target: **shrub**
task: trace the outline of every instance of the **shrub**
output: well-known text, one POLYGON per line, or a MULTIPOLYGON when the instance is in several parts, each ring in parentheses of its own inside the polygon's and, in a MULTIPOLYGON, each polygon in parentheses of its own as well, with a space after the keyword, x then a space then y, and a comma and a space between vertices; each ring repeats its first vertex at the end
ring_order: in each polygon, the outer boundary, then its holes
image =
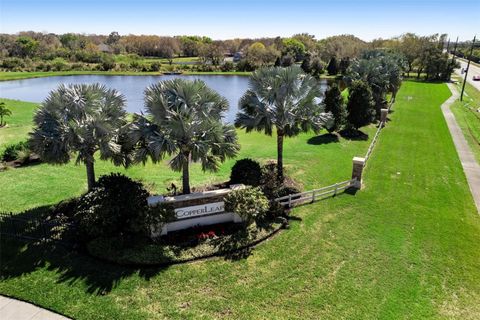
POLYGON ((130 68, 134 70, 140 69, 142 66, 142 65, 139 61, 135 60, 134 60, 130 62, 130 68))
POLYGON ((236 66, 236 70, 240 72, 247 72, 254 71, 255 69, 255 67, 249 63, 250 62, 245 59, 243 59, 239 61, 236 66))
POLYGON ((108 71, 115 68, 115 64, 116 65, 114 60, 113 57, 107 56, 102 56, 102 58, 101 67, 103 71, 108 71))
POLYGON ((11 58, 6 58, 2 60, 2 62, 1 66, 6 69, 23 68, 25 67, 25 64, 23 60, 19 58, 15 57, 11 58))
POLYGON ((84 64, 82 63, 74 63, 71 65, 71 69, 74 70, 84 70, 84 64))
POLYGON ((150 223, 157 218, 151 216, 158 213, 151 209, 148 205, 147 201, 148 193, 144 188, 142 184, 120 174, 111 174, 101 177, 95 187, 89 192, 80 198, 75 214, 75 218, 78 222, 79 230, 85 240, 92 239, 102 236, 116 236, 131 233, 138 233, 149 234, 150 230, 150 223))
POLYGON ((269 209, 269 201, 262 192, 260 188, 248 188, 232 191, 225 196, 224 201, 226 211, 237 213, 248 225, 263 218, 264 218, 269 209))
POLYGON ((55 71, 59 71, 66 70, 68 67, 68 63, 64 60, 66 59, 60 58, 55 58, 52 62, 52 69, 55 71))
POLYGON ((228 61, 226 62, 220 67, 223 72, 229 72, 234 70, 235 66, 232 62, 228 61))
POLYGON ((272 200, 277 198, 277 191, 283 184, 279 182, 277 172, 277 168, 275 163, 268 163, 262 167, 261 180, 261 187, 263 192, 268 199, 272 200))
POLYGON ((153 62, 150 66, 150 71, 156 72, 160 71, 161 67, 161 64, 158 62, 153 62))
POLYGON ((276 201, 270 201, 270 205, 267 213, 267 217, 271 218, 269 219, 274 219, 278 217, 285 216, 286 214, 286 212, 285 207, 278 202, 276 201))
MULTIPOLYGON (((277 198, 286 196, 292 194, 296 194, 301 192, 302 191, 297 188, 292 186, 282 186, 276 190, 276 196, 277 198)), ((295 199, 293 196, 292 199, 295 199)), ((297 197, 298 199, 298 196, 297 197)))
POLYGON ((250 185, 255 187, 260 185, 261 181, 262 172, 260 164, 256 161, 247 158, 245 159, 238 160, 232 168, 231 173, 230 180, 230 184, 241 184, 250 185))
POLYGON ((154 206, 150 208, 146 215, 142 216, 142 220, 146 227, 145 231, 146 231, 148 235, 151 231, 156 233, 160 232, 162 227, 163 227, 164 223, 175 220, 175 213, 173 204, 169 203, 159 203, 154 206))
POLYGON ((1 156, 1 160, 7 162, 16 160, 22 157, 22 158, 27 157, 30 155, 30 150, 27 141, 23 141, 18 143, 8 145, 1 156))
POLYGON ((73 217, 76 211, 76 209, 79 204, 79 198, 70 198, 72 199, 67 199, 62 201, 55 205, 51 207, 50 215, 52 218, 73 217))

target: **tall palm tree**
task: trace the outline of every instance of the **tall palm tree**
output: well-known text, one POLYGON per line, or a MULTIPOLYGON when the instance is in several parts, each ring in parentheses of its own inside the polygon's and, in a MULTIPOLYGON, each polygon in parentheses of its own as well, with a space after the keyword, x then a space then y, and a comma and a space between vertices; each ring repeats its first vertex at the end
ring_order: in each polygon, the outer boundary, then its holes
POLYGON ((292 66, 287 68, 271 67, 259 69, 250 77, 249 89, 240 100, 239 105, 240 110, 236 117, 235 126, 245 128, 247 132, 254 130, 263 132, 268 135, 272 135, 275 127, 277 138, 277 171, 279 180, 283 181, 284 177, 283 170, 283 145, 284 137, 290 137, 312 130, 317 133, 324 127, 332 125, 332 118, 330 113, 325 113, 320 103, 322 94, 319 83, 312 77, 304 73, 300 67, 292 66))
POLYGON ((125 99, 119 92, 99 84, 80 84, 78 85, 61 85, 55 90, 51 91, 34 116, 34 128, 30 135, 30 143, 33 151, 37 153, 44 162, 56 164, 64 164, 69 162, 72 155, 76 155, 76 164, 84 163, 86 167, 88 187, 90 191, 95 184, 94 155, 98 151, 102 160, 111 159, 117 165, 123 164, 123 157, 121 153, 121 147, 118 143, 118 135, 120 128, 126 124, 125 99))
POLYGON ((145 107, 146 115, 136 115, 130 129, 128 143, 125 147, 134 151, 133 162, 145 162, 149 157, 154 162, 158 162, 166 156, 173 156, 169 162, 170 167, 175 171, 182 172, 183 193, 190 194, 189 162, 200 162, 204 171, 217 171, 221 162, 236 155, 240 151, 234 126, 222 124, 222 115, 228 108, 228 101, 200 80, 173 79, 153 84, 145 90, 145 107))
POLYGON ((7 124, 3 120, 3 118, 6 116, 10 116, 12 114, 11 110, 9 110, 6 106, 4 102, 0 102, 0 127, 1 127, 7 124))

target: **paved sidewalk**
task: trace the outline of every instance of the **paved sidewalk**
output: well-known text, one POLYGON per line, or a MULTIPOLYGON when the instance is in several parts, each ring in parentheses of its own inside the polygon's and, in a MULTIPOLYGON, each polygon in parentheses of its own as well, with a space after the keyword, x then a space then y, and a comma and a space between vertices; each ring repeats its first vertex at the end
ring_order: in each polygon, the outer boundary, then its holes
POLYGON ((63 316, 44 309, 28 303, 10 298, 6 297, 0 295, 0 319, 3 320, 68 320, 70 319, 63 316))
POLYGON ((454 116, 454 115, 450 109, 451 104, 459 97, 459 93, 456 88, 452 83, 448 83, 448 86, 453 95, 450 98, 442 104, 441 108, 446 121, 464 171, 478 212, 480 213, 480 166, 477 162, 454 116))

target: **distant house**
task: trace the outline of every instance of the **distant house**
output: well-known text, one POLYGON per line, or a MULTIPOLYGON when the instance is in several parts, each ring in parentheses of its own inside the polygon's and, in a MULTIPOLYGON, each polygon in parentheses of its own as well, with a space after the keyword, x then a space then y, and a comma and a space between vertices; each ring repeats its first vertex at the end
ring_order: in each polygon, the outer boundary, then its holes
POLYGON ((103 43, 98 45, 98 50, 101 52, 108 53, 112 53, 113 51, 113 49, 108 45, 103 43))
POLYGON ((233 57, 233 62, 239 62, 243 57, 243 56, 242 52, 236 52, 233 57))

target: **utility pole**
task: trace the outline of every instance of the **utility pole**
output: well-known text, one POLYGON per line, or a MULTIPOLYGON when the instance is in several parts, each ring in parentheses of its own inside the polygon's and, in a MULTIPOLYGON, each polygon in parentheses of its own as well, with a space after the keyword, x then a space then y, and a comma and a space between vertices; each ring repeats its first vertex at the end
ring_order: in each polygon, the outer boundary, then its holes
POLYGON ((457 35, 456 41, 454 47, 454 49, 452 57, 452 65, 455 61, 455 58, 456 52, 458 41, 458 37, 457 35))
POLYGON ((461 94, 460 99, 460 101, 463 101, 463 97, 465 86, 467 79, 470 63, 473 52, 473 50, 476 38, 476 35, 475 35, 472 42, 470 53, 468 57, 468 61, 467 66, 465 73, 464 81, 463 82, 461 94))

